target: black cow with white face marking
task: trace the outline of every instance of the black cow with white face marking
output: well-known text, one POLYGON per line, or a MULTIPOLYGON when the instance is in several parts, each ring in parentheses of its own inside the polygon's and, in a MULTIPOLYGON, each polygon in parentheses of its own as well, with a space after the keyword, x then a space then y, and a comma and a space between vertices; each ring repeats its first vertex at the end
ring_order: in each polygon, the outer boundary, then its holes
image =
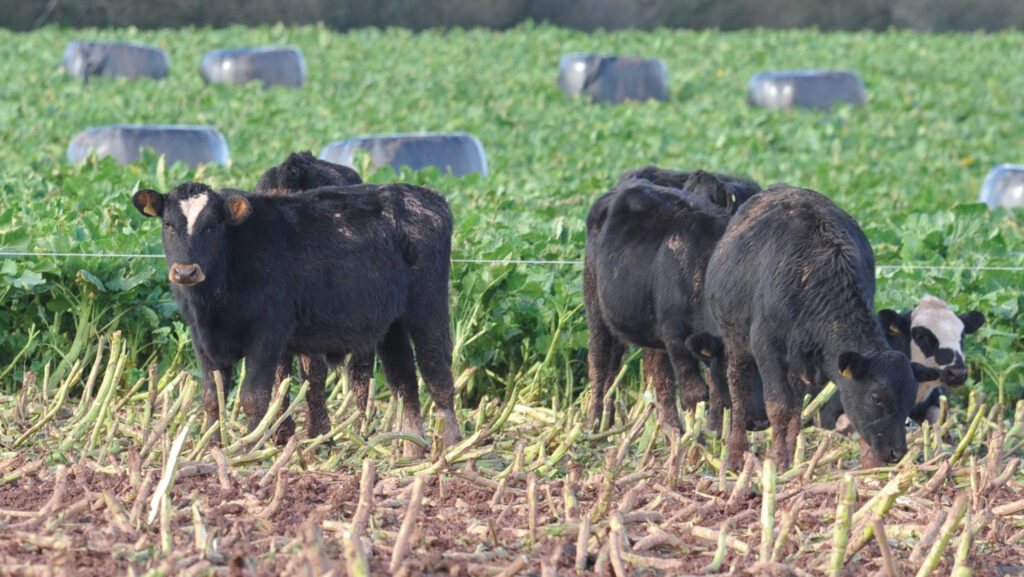
MULTIPOLYGON (((734 216, 708 263, 704 288, 711 315, 725 343, 729 395, 734 399, 748 399, 755 372, 762 375, 768 416, 773 428, 773 455, 782 470, 789 467, 800 427, 801 400, 809 386, 822 387, 829 379, 837 384, 842 401, 856 429, 877 459, 895 463, 906 453, 906 419, 914 404, 917 382, 909 358, 889 348, 875 319, 873 305, 875 284, 873 251, 858 224, 823 194, 779 183, 748 200, 734 216)), ((747 447, 745 404, 734 402, 730 438, 730 468, 737 468, 747 447)))
MULTIPOLYGON (((292 152, 281 164, 266 170, 254 188, 252 193, 268 195, 291 194, 326 186, 344 186, 361 184, 362 180, 356 171, 348 167, 316 158, 308 151, 292 152)), ((373 376, 374 354, 370 352, 351 355, 345 366, 349 384, 355 394, 357 407, 364 415, 368 400, 369 383, 373 376)), ((324 390, 328 375, 328 364, 322 356, 300 355, 301 377, 310 381, 310 391, 324 390)), ((327 414, 314 413, 312 403, 308 429, 311 438, 329 431, 329 419, 327 414)), ((291 359, 283 360, 277 371, 278 381, 291 373, 291 359)), ((279 432, 279 441, 285 440, 291 433, 286 422, 279 432)), ((316 402, 318 408, 322 403, 316 402)))
MULTIPOLYGON (((416 370, 417 365, 445 422, 443 441, 449 447, 461 438, 453 408, 452 347, 449 324, 448 295, 452 217, 444 198, 431 189, 403 184, 326 187, 288 195, 247 195, 234 191, 217 192, 201 183, 183 183, 165 195, 151 189, 135 192, 131 203, 145 216, 159 218, 163 224, 162 237, 172 291, 189 327, 203 377, 203 397, 209 425, 219 418, 213 371, 220 371, 229 384, 234 364, 246 358, 246 374, 239 396, 251 430, 264 417, 270 401, 278 362, 287 355, 325 355, 330 362, 340 362, 350 353, 364 354, 376 348, 387 381, 404 401, 403 430, 422 434, 416 370)), ((325 403, 325 394, 310 395, 310 402, 325 403)), ((421 453, 414 444, 406 443, 407 454, 421 453)))

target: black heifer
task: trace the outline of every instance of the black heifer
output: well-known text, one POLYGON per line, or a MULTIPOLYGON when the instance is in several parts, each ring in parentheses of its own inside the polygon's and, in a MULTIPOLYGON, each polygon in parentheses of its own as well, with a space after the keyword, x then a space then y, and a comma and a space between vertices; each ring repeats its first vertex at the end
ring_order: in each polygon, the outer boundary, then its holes
MULTIPOLYGON (((917 385, 910 360, 889 348, 877 324, 873 310, 875 264, 872 249, 857 223, 825 196, 813 191, 775 184, 746 202, 733 218, 708 263, 705 290, 710 311, 725 343, 729 392, 733 399, 747 399, 756 370, 763 378, 767 412, 773 429, 773 455, 781 470, 789 467, 800 426, 801 402, 808 382, 817 387, 830 380, 836 383, 844 406, 861 437, 880 460, 897 462, 906 452, 905 421, 914 403, 917 385)), ((729 447, 729 467, 737 468, 747 447, 744 403, 734 402, 729 447)))
POLYGON ((676 407, 676 381, 685 407, 692 408, 706 396, 706 390, 697 363, 684 342, 692 333, 707 331, 702 289, 705 266, 716 242, 724 231, 729 218, 728 211, 704 198, 682 190, 658 186, 646 181, 624 181, 596 200, 587 217, 583 292, 589 332, 589 370, 593 396, 590 412, 591 427, 598 427, 605 412, 612 416, 611 397, 605 395, 619 370, 626 346, 631 344, 644 348, 644 369, 656 392, 662 421, 668 427, 681 431, 682 427, 676 407))
MULTIPOLYGON (((949 394, 947 387, 955 388, 966 383, 967 369, 963 354, 963 336, 977 331, 985 322, 984 314, 975 310, 957 316, 943 300, 927 294, 912 311, 901 313, 886 308, 878 312, 878 322, 890 346, 908 357, 911 361, 935 370, 935 374, 919 384, 914 408, 909 417, 919 423, 927 420, 933 424, 937 421, 940 396, 949 394)), ((822 410, 821 423, 823 427, 842 429, 843 425, 837 421, 844 411, 840 400, 834 397, 822 410)))
MULTIPOLYGON (((359 184, 363 182, 355 170, 314 157, 309 151, 292 153, 279 165, 268 169, 261 177, 253 190, 255 194, 275 195, 280 194, 292 194, 325 186, 343 186, 359 184)), ((369 383, 373 376, 374 354, 372 350, 353 354, 345 366, 349 384, 354 392, 360 414, 364 414, 368 400, 369 383)), ((325 385, 329 368, 323 356, 301 355, 302 377, 310 381, 310 390, 321 390, 325 385)), ((314 416, 311 405, 309 436, 314 437, 329 431, 329 420, 326 414, 314 416)), ((283 359, 278 371, 278 380, 291 373, 291 359, 283 359)), ((282 427, 280 438, 290 434, 286 427, 282 427)))
MULTIPOLYGON (((324 354, 330 362, 340 362, 348 353, 366 353, 375 347, 388 383, 404 402, 403 430, 422 434, 416 364, 445 422, 443 440, 449 447, 461 438, 454 411, 448 296, 452 218, 444 198, 430 189, 402 184, 326 187, 296 194, 271 196, 218 193, 200 183, 185 183, 164 195, 152 190, 139 190, 132 198, 133 205, 145 216, 159 217, 163 224, 162 238, 174 295, 188 324, 203 374, 204 404, 211 425, 218 417, 213 371, 229 376, 239 359, 246 358, 246 374, 239 396, 251 429, 267 413, 277 364, 285 355, 324 354)), ((416 446, 406 443, 407 453, 418 454, 416 446)), ((324 394, 317 394, 317 402, 323 404, 324 394)))
POLYGON ((734 213, 740 205, 762 189, 756 181, 733 175, 718 173, 710 173, 702 170, 690 171, 678 171, 649 165, 641 168, 623 173, 618 180, 620 184, 633 180, 644 180, 659 186, 687 190, 699 196, 703 196, 714 203, 727 209, 730 213, 734 213))

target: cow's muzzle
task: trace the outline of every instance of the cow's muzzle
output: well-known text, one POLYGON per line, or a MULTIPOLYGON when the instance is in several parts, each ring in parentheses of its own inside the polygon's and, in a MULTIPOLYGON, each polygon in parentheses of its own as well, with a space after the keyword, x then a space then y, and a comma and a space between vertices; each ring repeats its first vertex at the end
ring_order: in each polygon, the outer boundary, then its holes
POLYGON ((950 386, 957 386, 962 385, 966 382, 967 376, 967 370, 966 366, 952 366, 948 367, 943 367, 941 370, 940 379, 946 384, 950 386))
POLYGON ((171 265, 169 273, 169 280, 174 283, 184 286, 190 286, 198 284, 205 280, 205 275, 198 264, 176 264, 171 265))

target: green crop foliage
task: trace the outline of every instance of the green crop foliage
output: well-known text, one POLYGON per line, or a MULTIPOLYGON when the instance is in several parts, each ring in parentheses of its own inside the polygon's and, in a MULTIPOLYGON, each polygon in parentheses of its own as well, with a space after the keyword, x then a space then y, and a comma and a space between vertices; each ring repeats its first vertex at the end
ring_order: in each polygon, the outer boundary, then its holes
MULTIPOLYGON (((330 142, 362 135, 411 131, 467 131, 481 138, 492 175, 451 178, 435 171, 362 173, 371 181, 404 180, 436 188, 447 196, 457 221, 453 259, 582 260, 585 216, 591 201, 611 186, 621 172, 647 164, 739 172, 767 184, 780 180, 826 193, 861 223, 875 249, 880 268, 876 306, 908 309, 926 292, 943 297, 959 310, 982 309, 989 322, 965 344, 977 385, 1007 401, 1019 395, 1024 354, 1021 342, 1024 275, 1018 270, 974 270, 978 267, 1023 267, 1021 212, 989 211, 975 201, 984 175, 995 163, 1023 161, 1024 88, 1021 33, 932 35, 909 32, 823 34, 816 31, 637 31, 585 33, 528 23, 508 31, 460 30, 422 32, 370 29, 341 34, 320 26, 137 31, 44 29, 27 34, 0 31, 0 137, 0 251, 161 255, 158 226, 137 214, 127 200, 138 187, 166 189, 188 179, 245 189, 293 150, 319 150, 330 142), (64 154, 72 136, 84 128, 118 122, 211 124, 226 136, 234 161, 227 167, 166 166, 152 153, 133 166, 119 167, 108 159, 69 165, 64 154), (556 84, 559 57, 579 50, 662 58, 670 71, 671 101, 608 106, 564 98, 556 84), (839 106, 831 112, 757 110, 746 105, 747 82, 758 71, 814 67, 857 70, 868 88, 866 107, 839 106), (271 44, 295 45, 306 57, 308 84, 300 89, 204 84, 198 72, 202 55, 208 50, 271 44), (59 63, 67 41, 81 37, 146 42, 169 52, 172 72, 165 80, 98 79, 85 84, 65 74, 59 63), (907 268, 922 265, 965 267, 950 269, 907 268)), ((26 370, 68 371, 65 360, 95 346, 95 335, 120 329, 132 357, 130 381, 150 362, 194 364, 169 292, 162 258, 2 257, 0 266, 0 389, 13 390, 26 370)), ((586 386, 586 325, 581 308, 581 265, 478 264, 456 261, 452 269, 452 311, 460 344, 455 371, 476 367, 464 399, 470 404, 482 395, 502 395, 516 382, 536 401, 563 406, 586 386)))

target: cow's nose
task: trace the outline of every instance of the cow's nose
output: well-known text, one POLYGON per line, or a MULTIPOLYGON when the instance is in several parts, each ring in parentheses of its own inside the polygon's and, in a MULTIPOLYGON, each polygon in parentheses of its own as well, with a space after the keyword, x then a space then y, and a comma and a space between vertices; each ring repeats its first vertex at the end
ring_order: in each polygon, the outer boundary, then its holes
POLYGON ((890 450, 889 456, 888 454, 885 460, 889 463, 894 463, 898 462, 904 457, 905 451, 895 448, 890 450))
POLYGON ((169 279, 171 282, 185 286, 191 286, 199 283, 205 280, 205 276, 198 264, 191 264, 187 265, 179 264, 173 264, 169 273, 169 279))
POLYGON ((967 374, 967 370, 965 366, 956 366, 952 367, 948 367, 943 370, 944 381, 950 385, 960 385, 966 382, 967 374))

